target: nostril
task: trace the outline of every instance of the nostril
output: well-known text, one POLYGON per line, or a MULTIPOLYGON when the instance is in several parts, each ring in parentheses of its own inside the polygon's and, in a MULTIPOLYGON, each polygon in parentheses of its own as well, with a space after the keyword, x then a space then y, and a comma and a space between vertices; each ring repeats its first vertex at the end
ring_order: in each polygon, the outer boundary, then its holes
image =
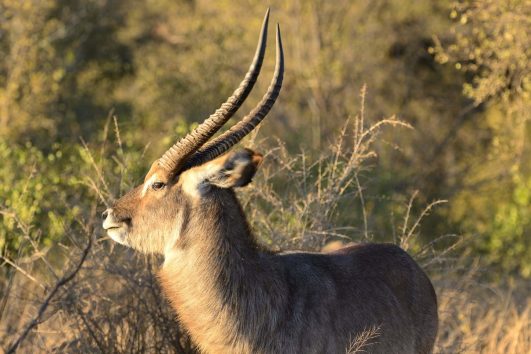
POLYGON ((109 209, 105 210, 102 214, 102 219, 104 219, 104 221, 107 217, 109 213, 109 209))

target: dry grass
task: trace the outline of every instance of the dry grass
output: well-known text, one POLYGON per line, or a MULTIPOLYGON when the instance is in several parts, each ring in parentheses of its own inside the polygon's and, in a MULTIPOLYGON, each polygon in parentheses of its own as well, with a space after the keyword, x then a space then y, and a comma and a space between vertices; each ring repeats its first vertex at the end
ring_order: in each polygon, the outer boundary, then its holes
MULTIPOLYGON (((87 176, 84 183, 94 193, 94 202, 86 218, 73 228, 65 231, 65 241, 46 249, 35 246, 33 256, 17 259, 4 259, 4 276, 1 281, 0 318, 0 347, 20 352, 193 353, 194 349, 160 292, 154 273, 160 260, 154 257, 143 257, 121 247, 115 247, 102 233, 97 215, 98 205, 107 204, 112 197, 112 184, 101 162, 105 154, 103 148, 96 159, 87 148, 95 172, 93 177, 87 176), (21 347, 12 348, 19 339, 21 347), (74 275, 64 282, 65 275, 74 275), (89 238, 95 240, 87 247, 89 238), (81 258, 87 249, 87 258, 81 258)), ((366 123, 363 108, 359 115, 345 125, 335 145, 319 157, 310 157, 304 152, 294 156, 288 153, 281 143, 269 150, 261 177, 242 196, 254 228, 271 247, 319 249, 330 240, 360 241, 371 240, 370 217, 365 204, 363 178, 376 154, 373 144, 384 126, 409 126, 394 118, 379 121, 372 125, 366 123), (361 214, 361 226, 351 227, 342 212, 346 205, 356 205, 361 214)), ((413 194, 396 237, 389 239, 410 250, 427 270, 434 281, 439 299, 440 328, 436 353, 529 353, 531 349, 529 288, 503 286, 479 281, 481 274, 464 256, 455 258, 464 252, 466 243, 455 242, 441 250, 438 245, 454 235, 444 236, 428 244, 422 244, 418 236, 420 222, 440 201, 430 204, 416 216, 412 214, 413 194)), ((372 328, 362 334, 353 334, 351 347, 345 350, 349 353, 370 352, 370 344, 378 338, 378 328, 372 328)), ((119 152, 113 157, 123 174, 127 174, 127 160, 123 150, 116 120, 114 120, 119 152)), ((19 228, 28 230, 32 226, 19 224, 19 228)), ((117 184, 122 185, 124 180, 120 175, 117 184)), ((4 215, 10 215, 8 210, 3 210, 4 215)))
POLYGON ((497 353, 518 354, 531 352, 531 299, 529 295, 529 284, 522 283, 514 287, 514 291, 500 286, 478 282, 479 269, 473 266, 464 275, 458 276, 454 274, 440 274, 435 277, 435 285, 437 289, 439 304, 440 327, 436 349, 436 353, 497 353))
POLYGON ((376 343, 380 334, 380 327, 371 327, 362 332, 357 334, 351 339, 349 347, 346 350, 346 354, 353 354, 357 353, 370 352, 370 346, 375 343, 376 343))
MULTIPOLYGON (((165 352, 192 353, 192 345, 180 329, 174 314, 161 295, 156 276, 157 258, 141 257, 126 249, 113 247, 107 240, 99 239, 88 250, 88 257, 82 261, 83 249, 73 244, 60 246, 53 250, 54 258, 61 258, 62 267, 56 267, 57 279, 41 262, 27 263, 22 260, 17 263, 40 282, 38 287, 34 282, 18 271, 11 274, 1 286, 7 291, 2 293, 2 299, 7 304, 1 314, 0 345, 8 352, 46 352, 161 353, 165 352), (57 280, 75 272, 75 276, 68 282, 57 280), (14 350, 17 339, 21 344, 19 350, 14 350), (26 328, 31 329, 25 339, 23 333, 26 328), (80 269, 76 272, 78 264, 80 269)), ((95 234, 102 234, 99 229, 95 234)), ((47 257, 52 257, 49 251, 47 257)))

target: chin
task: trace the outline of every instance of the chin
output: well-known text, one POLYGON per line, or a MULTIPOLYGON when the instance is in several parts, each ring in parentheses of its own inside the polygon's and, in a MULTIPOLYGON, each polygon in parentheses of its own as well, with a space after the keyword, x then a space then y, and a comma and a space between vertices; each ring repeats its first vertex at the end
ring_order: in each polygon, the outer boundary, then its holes
POLYGON ((126 241, 127 236, 127 232, 128 231, 123 228, 113 228, 115 229, 111 229, 107 230, 107 235, 113 240, 118 243, 123 245, 128 246, 128 243, 126 241))

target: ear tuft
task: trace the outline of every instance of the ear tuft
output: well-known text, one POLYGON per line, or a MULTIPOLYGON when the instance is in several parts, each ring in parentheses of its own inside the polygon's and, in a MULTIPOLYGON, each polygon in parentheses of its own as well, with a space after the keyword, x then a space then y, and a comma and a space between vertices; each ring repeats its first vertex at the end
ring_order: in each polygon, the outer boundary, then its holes
POLYGON ((263 155, 259 153, 254 152, 253 151, 252 162, 255 166, 255 168, 259 168, 257 167, 262 163, 263 159, 263 155))
POLYGON ((213 176, 209 178, 210 184, 215 185, 221 188, 225 188, 242 187, 250 183, 263 159, 262 155, 249 149, 243 149, 238 151, 228 154, 223 161, 222 168, 213 176))

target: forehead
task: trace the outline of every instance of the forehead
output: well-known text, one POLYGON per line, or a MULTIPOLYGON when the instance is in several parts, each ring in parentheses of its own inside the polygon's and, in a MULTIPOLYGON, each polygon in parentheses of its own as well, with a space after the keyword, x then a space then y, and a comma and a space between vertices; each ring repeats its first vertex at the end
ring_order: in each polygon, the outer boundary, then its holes
POLYGON ((125 207, 129 208, 134 205, 138 205, 138 200, 142 190, 143 186, 144 185, 140 185, 130 190, 119 198, 119 199, 114 202, 114 204, 113 208, 118 207, 120 207, 125 208, 125 207))
POLYGON ((153 162, 149 170, 144 179, 144 183, 145 185, 148 180, 151 180, 153 182, 152 178, 155 174, 158 177, 155 177, 160 179, 158 180, 162 182, 166 182, 169 177, 170 173, 161 168, 159 164, 157 159, 155 162, 153 162))

